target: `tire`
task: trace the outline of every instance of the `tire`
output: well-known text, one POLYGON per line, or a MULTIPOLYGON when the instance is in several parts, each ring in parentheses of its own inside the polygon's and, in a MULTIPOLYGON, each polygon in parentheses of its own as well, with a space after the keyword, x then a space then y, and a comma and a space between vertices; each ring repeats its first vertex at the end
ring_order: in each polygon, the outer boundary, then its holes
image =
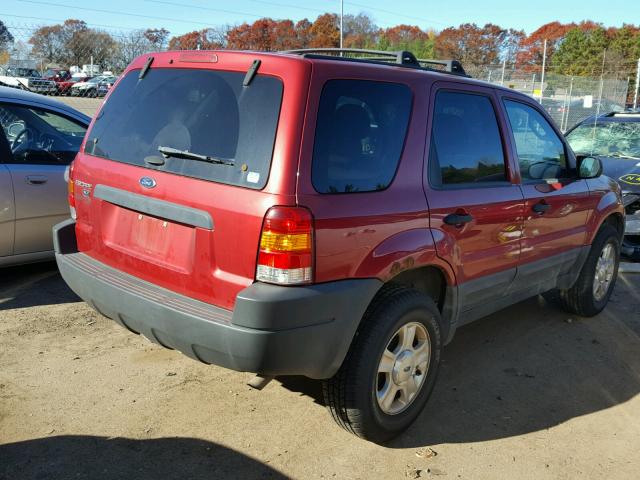
POLYGON ((610 225, 604 225, 597 234, 577 280, 571 288, 564 290, 557 290, 549 292, 546 296, 556 301, 565 311, 584 317, 591 317, 596 315, 604 309, 608 302, 616 282, 620 258, 620 239, 617 230, 610 225), (605 291, 600 291, 601 296, 596 294, 594 284, 598 262, 606 248, 611 248, 613 257, 612 274, 605 291))
POLYGON ((436 381, 442 346, 440 327, 440 314, 432 299, 418 291, 400 286, 386 286, 378 293, 365 313, 361 326, 341 367, 334 377, 322 383, 325 402, 333 418, 341 427, 362 438, 378 443, 389 440, 404 431, 420 414, 427 402, 436 381), (378 373, 385 350, 386 364, 394 366, 390 373, 378 373), (401 345, 404 334, 407 340, 414 338, 411 347, 406 348, 401 345), (399 393, 392 391, 400 384, 406 389, 399 393), (412 395, 408 390, 418 384, 417 393, 412 395), (385 411, 378 399, 387 398, 385 411), (414 331, 413 337, 408 333, 399 334, 402 326, 404 332, 414 331), (402 405, 403 397, 409 400, 408 405, 402 405), (393 395, 384 396, 385 391, 393 395), (395 361, 389 359, 394 355, 395 361))

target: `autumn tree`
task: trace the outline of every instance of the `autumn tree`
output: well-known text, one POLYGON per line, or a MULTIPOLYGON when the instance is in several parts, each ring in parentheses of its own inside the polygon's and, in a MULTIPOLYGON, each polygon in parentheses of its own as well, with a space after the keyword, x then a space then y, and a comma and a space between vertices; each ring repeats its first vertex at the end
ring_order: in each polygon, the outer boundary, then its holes
POLYGON ((383 50, 390 50, 394 51, 401 50, 406 50, 411 52, 418 58, 435 58, 435 32, 431 31, 424 31, 416 26, 402 24, 394 27, 388 28, 380 32, 377 47, 383 50))
POLYGON ((68 65, 81 65, 90 63, 92 57, 94 63, 106 66, 112 64, 113 59, 117 52, 118 47, 114 39, 106 32, 89 28, 84 21, 73 19, 68 19, 64 23, 55 25, 41 27, 34 31, 29 41, 32 47, 32 55, 36 56, 49 63, 56 63, 68 65))
MULTIPOLYGON (((217 49, 221 48, 225 45, 220 37, 220 31, 217 29, 210 28, 198 31, 194 31, 178 36, 174 36, 169 40, 168 49, 171 50, 195 50, 199 49, 206 50, 217 49)), ((226 42, 226 37, 224 41, 226 42)))
POLYGON ((311 31, 312 24, 309 20, 305 18, 297 22, 294 27, 296 37, 299 48, 309 48, 312 36, 311 31))
POLYGON ((309 47, 314 48, 332 48, 339 47, 340 41, 339 20, 337 15, 332 13, 325 13, 325 14, 318 16, 311 26, 310 31, 311 38, 309 43, 309 47))
POLYGON ((450 58, 460 60, 463 64, 476 65, 488 65, 498 63, 504 51, 513 44, 512 36, 519 36, 520 32, 506 29, 494 24, 485 24, 482 28, 473 23, 468 23, 455 27, 450 27, 440 32, 436 38, 436 52, 439 58, 450 58))

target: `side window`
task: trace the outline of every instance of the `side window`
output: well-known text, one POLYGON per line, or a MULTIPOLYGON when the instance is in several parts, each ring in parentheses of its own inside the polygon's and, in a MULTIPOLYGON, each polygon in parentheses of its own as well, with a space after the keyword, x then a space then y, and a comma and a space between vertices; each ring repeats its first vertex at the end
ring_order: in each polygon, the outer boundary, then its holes
POLYGON ((439 187, 462 184, 496 182, 507 182, 507 177, 503 147, 495 112, 490 99, 481 95, 448 91, 439 91, 435 101, 429 159, 429 179, 432 186, 439 187))
POLYGON ((324 193, 341 193, 374 191, 385 189, 391 182, 395 174, 403 148, 411 110, 412 94, 408 87, 400 84, 353 80, 332 80, 325 83, 320 100, 315 137, 312 167, 312 182, 317 192, 324 193))
POLYGON ((533 108, 525 104, 508 100, 504 101, 515 142, 521 174, 523 181, 532 181, 567 177, 567 160, 564 145, 554 130, 544 117, 533 108))
POLYGON ((67 165, 73 160, 80 146, 86 130, 84 126, 56 113, 31 107, 6 104, 0 104, 0 124, 12 151, 12 158, 7 159, 7 163, 67 165))

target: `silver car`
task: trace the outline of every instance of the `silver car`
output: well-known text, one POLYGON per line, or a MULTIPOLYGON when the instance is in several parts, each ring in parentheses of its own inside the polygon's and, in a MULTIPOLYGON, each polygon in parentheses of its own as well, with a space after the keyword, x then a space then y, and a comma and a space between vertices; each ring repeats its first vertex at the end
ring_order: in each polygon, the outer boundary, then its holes
POLYGON ((40 95, 6 87, 0 87, 0 124, 2 128, 0 135, 0 266, 34 262, 53 258, 52 226, 69 216, 65 170, 76 155, 90 121, 89 117, 61 103, 40 95))

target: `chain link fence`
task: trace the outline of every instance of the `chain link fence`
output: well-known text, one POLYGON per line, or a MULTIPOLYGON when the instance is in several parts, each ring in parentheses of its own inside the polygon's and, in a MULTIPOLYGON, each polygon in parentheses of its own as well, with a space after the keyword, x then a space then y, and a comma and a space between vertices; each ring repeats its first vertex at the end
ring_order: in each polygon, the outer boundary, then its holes
MULTIPOLYGON (((122 31, 94 29, 77 20, 69 20, 60 25, 43 26, 7 24, 14 41, 5 51, 0 51, 0 84, 7 85, 44 94, 70 97, 64 101, 92 115, 100 102, 86 102, 84 97, 99 98, 105 95, 118 76, 135 57, 149 52, 167 50, 169 32, 163 29, 146 29, 122 31)), ((472 77, 508 87, 529 95, 539 101, 561 129, 565 131, 588 116, 623 110, 627 103, 629 91, 635 85, 635 70, 632 65, 627 70, 598 77, 567 76, 546 72, 543 80, 541 68, 532 69, 515 68, 504 65, 464 65, 465 69, 472 77)))
POLYGON ((541 69, 535 71, 512 68, 508 68, 504 65, 469 67, 466 71, 476 78, 504 86, 529 95, 539 101, 563 132, 590 116, 625 110, 627 103, 629 91, 635 78, 630 71, 625 77, 621 71, 614 78, 600 77, 569 76, 546 72, 543 79, 541 69))

